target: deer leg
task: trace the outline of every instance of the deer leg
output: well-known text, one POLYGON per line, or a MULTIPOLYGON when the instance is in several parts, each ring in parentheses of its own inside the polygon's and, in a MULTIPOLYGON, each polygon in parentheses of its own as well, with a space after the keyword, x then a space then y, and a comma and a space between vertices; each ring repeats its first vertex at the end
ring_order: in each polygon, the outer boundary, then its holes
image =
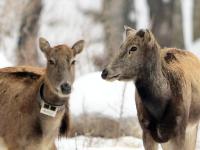
POLYGON ((0 137, 0 150, 7 150, 8 149, 6 144, 4 140, 2 140, 4 139, 0 137))
POLYGON ((144 132, 143 130, 143 143, 145 150, 157 150, 158 148, 158 143, 156 143, 152 137, 149 132, 144 132))
POLYGON ((185 145, 185 150, 191 149, 189 150, 195 150, 196 144, 197 134, 198 128, 198 124, 196 124, 192 126, 189 125, 186 130, 185 145))
POLYGON ((54 143, 51 148, 50 150, 57 150, 55 143, 54 143))
POLYGON ((184 137, 180 136, 176 136, 178 137, 172 139, 165 143, 162 143, 161 146, 163 150, 193 150, 191 149, 185 149, 184 146, 184 137))
POLYGON ((165 150, 184 150, 184 148, 175 142, 173 141, 175 140, 171 140, 165 143, 161 144, 162 149, 165 150))
POLYGON ((196 145, 197 133, 198 128, 198 124, 194 125, 189 125, 186 129, 185 138, 183 135, 177 136, 178 137, 172 139, 166 143, 161 144, 163 150, 195 150, 196 145))

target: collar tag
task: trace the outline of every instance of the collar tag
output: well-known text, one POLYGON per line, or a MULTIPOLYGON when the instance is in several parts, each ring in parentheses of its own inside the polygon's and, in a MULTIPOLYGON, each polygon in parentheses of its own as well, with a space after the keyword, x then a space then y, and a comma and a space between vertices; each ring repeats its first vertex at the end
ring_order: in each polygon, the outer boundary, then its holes
POLYGON ((57 113, 58 109, 56 106, 53 106, 46 103, 44 101, 41 105, 40 113, 53 117, 55 117, 57 113))

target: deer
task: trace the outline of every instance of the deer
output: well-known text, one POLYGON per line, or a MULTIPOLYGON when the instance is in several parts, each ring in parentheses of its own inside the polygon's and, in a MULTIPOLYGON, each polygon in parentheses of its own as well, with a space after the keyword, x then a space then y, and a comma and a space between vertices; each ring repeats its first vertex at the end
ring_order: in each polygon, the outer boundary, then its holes
POLYGON ((75 56, 81 53, 84 47, 84 40, 79 40, 71 47, 65 44, 55 45, 57 46, 51 46, 47 40, 41 37, 39 40, 39 47, 44 54, 47 60, 46 68, 29 66, 24 66, 8 67, 0 69, 0 145, 1 150, 56 150, 55 139, 59 137, 66 137, 70 128, 69 98, 72 91, 72 87, 75 77, 75 56))
POLYGON ((142 133, 142 139, 145 150, 157 150, 159 143, 164 150, 194 150, 196 143, 198 125, 200 117, 200 60, 195 55, 188 51, 175 48, 161 48, 161 47, 153 34, 149 29, 142 29, 136 30, 125 25, 124 39, 117 53, 102 72, 101 77, 108 81, 113 81, 117 80, 122 81, 133 81, 136 87, 135 94, 135 100, 138 119, 143 132, 142 133))

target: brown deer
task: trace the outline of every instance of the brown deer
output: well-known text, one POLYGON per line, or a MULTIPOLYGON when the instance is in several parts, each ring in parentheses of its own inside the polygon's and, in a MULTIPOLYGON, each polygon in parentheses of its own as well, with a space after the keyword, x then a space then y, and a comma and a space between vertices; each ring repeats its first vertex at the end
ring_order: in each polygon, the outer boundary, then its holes
POLYGON ((83 50, 84 43, 83 39, 77 42, 71 48, 66 45, 60 45, 53 47, 51 47, 48 41, 43 38, 39 38, 39 45, 41 50, 45 55, 48 61, 46 69, 42 68, 30 67, 27 66, 11 67, 0 69, 0 141, 0 148, 4 150, 57 150, 54 141, 58 136, 67 135, 69 129, 70 121, 68 101, 74 79, 75 56, 83 50))
POLYGON ((119 52, 103 71, 102 74, 102 78, 111 81, 115 80, 126 81, 133 80, 135 84, 136 88, 135 94, 136 98, 136 105, 138 118, 143 131, 143 143, 146 150, 157 150, 159 142, 164 150, 193 150, 195 149, 198 124, 200 116, 200 60, 191 53, 187 51, 181 50, 174 48, 166 48, 162 49, 159 45, 150 30, 139 30, 137 31, 129 27, 125 27, 125 31, 126 37, 120 48, 119 52))

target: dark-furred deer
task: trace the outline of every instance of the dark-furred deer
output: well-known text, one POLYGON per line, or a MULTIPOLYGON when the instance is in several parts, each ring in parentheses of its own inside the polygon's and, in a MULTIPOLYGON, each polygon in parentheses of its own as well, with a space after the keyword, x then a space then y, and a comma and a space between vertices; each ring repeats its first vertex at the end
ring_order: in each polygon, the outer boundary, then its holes
POLYGON ((136 90, 135 94, 136 98, 136 105, 138 118, 143 131, 143 143, 146 150, 157 150, 158 146, 158 143, 161 143, 163 150, 195 150, 197 130, 200 117, 200 60, 190 52, 173 48, 161 48, 154 37, 151 31, 147 30, 141 30, 137 31, 129 27, 125 27, 125 31, 126 37, 120 48, 119 52, 102 73, 102 78, 112 81, 115 80, 123 80, 121 81, 132 80, 135 82, 136 90))
POLYGON ((42 68, 30 67, 27 66, 11 67, 0 69, 0 149, 7 150, 57 150, 54 142, 57 136, 66 136, 69 129, 70 121, 68 101, 74 79, 75 56, 83 50, 84 42, 83 40, 76 42, 71 48, 64 44, 53 47, 52 48, 46 39, 40 37, 39 44, 41 50, 45 55, 48 61, 46 69, 42 68))

